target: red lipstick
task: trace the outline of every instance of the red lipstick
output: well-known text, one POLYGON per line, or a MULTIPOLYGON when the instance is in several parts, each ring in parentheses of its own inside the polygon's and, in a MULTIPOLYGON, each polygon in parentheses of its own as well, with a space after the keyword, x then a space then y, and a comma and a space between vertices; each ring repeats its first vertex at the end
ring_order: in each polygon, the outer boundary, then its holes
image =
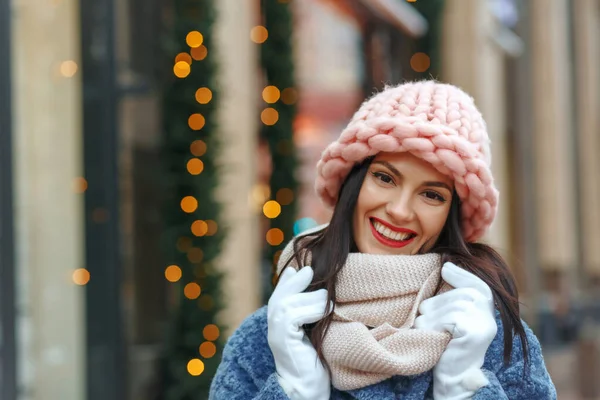
POLYGON ((391 225, 377 218, 370 218, 370 225, 373 236, 381 243, 387 246, 395 248, 401 248, 411 243, 415 238, 417 234, 413 231, 408 229, 391 226, 391 225), (390 239, 380 234, 375 228, 372 221, 377 221, 388 228, 394 232, 407 233, 414 235, 410 239, 403 241, 401 241, 390 239))

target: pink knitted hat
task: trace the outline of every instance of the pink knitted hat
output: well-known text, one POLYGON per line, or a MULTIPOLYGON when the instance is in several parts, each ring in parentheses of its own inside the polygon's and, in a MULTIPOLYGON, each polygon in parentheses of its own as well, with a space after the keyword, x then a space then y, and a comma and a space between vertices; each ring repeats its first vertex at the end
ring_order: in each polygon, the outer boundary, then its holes
POLYGON ((470 96, 457 87, 432 81, 420 81, 386 88, 363 103, 339 138, 325 149, 317 166, 316 191, 325 205, 334 207, 342 184, 354 164, 380 152, 408 152, 432 164, 438 171, 453 178, 456 191, 462 202, 462 228, 465 239, 471 243, 482 237, 493 221, 496 214, 499 194, 494 185, 491 170, 490 142, 485 122, 470 96))

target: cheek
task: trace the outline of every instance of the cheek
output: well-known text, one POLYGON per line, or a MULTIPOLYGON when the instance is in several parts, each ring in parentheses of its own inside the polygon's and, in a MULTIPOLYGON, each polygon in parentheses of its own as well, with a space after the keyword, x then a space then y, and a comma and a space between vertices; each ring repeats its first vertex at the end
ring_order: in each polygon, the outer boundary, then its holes
POLYGON ((443 209, 437 210, 434 212, 425 213, 421 219, 425 236, 430 237, 437 237, 441 232, 445 224, 449 211, 449 207, 444 207, 443 209))

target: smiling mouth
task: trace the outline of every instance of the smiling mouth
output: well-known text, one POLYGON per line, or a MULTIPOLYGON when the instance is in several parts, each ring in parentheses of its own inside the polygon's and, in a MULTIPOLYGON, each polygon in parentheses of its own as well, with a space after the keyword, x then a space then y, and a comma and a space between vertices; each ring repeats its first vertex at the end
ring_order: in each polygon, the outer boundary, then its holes
POLYGON ((393 231, 389 228, 380 222, 370 217, 370 225, 373 236, 381 243, 387 246, 396 248, 400 248, 405 246, 409 244, 414 240, 417 235, 415 233, 407 232, 401 232, 393 231))

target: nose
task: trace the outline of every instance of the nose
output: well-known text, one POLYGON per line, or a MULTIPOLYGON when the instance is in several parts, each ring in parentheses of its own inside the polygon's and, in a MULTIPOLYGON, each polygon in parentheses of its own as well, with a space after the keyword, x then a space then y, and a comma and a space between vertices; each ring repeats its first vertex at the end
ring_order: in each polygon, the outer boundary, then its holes
POLYGON ((386 212, 396 223, 401 224, 410 221, 414 218, 415 214, 413 205, 411 197, 406 193, 402 193, 401 195, 390 200, 386 205, 386 212))

